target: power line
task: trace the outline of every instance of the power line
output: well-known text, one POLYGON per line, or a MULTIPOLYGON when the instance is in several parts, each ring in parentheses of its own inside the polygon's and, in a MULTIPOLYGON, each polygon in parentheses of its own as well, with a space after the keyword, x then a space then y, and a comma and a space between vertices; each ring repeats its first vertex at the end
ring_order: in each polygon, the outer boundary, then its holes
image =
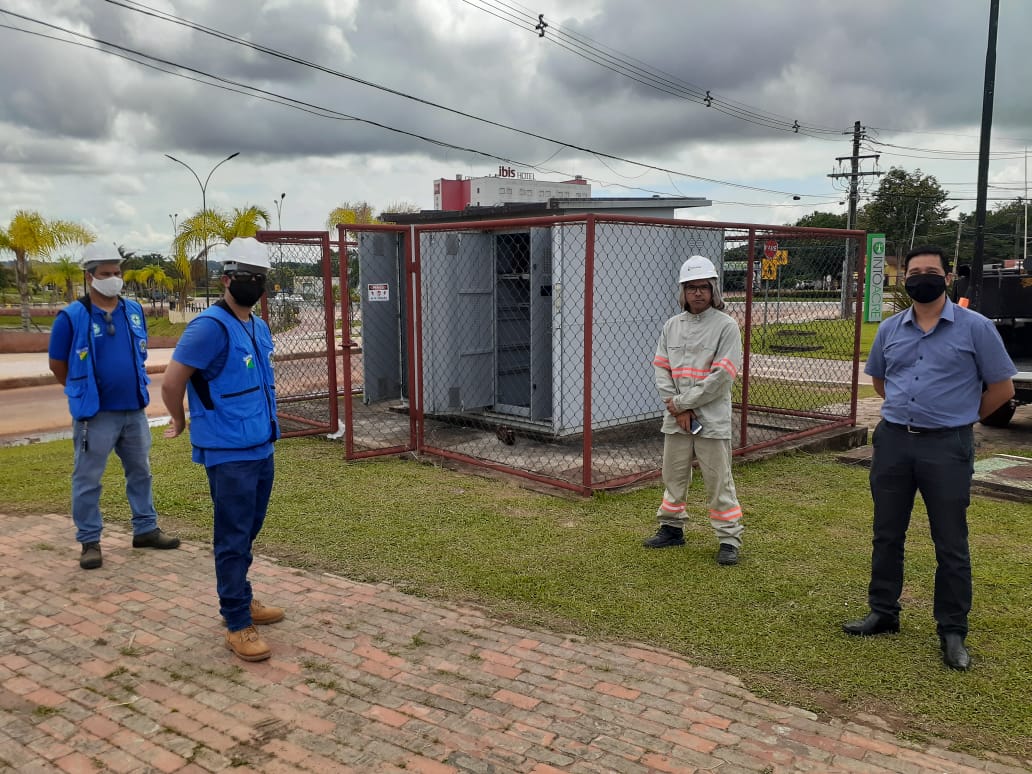
MULTIPOLYGON (((76 32, 45 21, 0 8, 0 12, 14 17, 105 46, 132 56, 140 57, 273 98, 323 112, 326 116, 352 120, 440 146, 526 167, 537 168, 532 164, 478 149, 458 145, 368 119, 347 114, 218 76, 210 73, 92 36, 76 32)), ((827 194, 799 194, 705 177, 642 162, 524 131, 459 111, 451 111, 467 117, 599 157, 630 164, 647 169, 728 187, 789 196, 796 195, 819 199, 827 194)), ((168 20, 277 57, 293 61, 298 59, 214 30, 210 32, 205 28, 188 21, 176 18, 168 20)), ((417 101, 450 110, 417 97, 341 74, 343 77, 417 101)), ((138 10, 124 3, 113 0, 104 1, 134 11, 138 10)), ((159 13, 140 12, 161 19, 159 13)), ((335 73, 312 63, 313 67, 335 73)), ((60 42, 72 42, 59 38, 51 38, 60 42)), ((113 53, 103 49, 94 49, 104 53, 113 53)), ((16 31, 29 32, 23 29, 11 27, 16 31)))
POLYGON ((536 32, 553 44, 565 49, 578 56, 639 83, 667 94, 712 108, 724 114, 756 125, 824 140, 834 140, 819 134, 841 135, 843 130, 801 123, 796 120, 753 109, 747 105, 713 95, 711 91, 685 81, 664 71, 621 53, 587 37, 567 30, 557 24, 541 21, 545 29, 540 28, 534 24, 534 15, 521 6, 498 0, 480 0, 480 4, 467 0, 461 0, 466 4, 516 26, 525 31, 536 32), (556 33, 548 36, 548 30, 556 33))

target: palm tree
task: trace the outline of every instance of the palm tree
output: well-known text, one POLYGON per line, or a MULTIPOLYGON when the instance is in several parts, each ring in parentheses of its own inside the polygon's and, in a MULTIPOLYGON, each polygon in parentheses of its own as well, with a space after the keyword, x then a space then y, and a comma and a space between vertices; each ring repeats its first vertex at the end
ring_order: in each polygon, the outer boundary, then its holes
POLYGON ((332 231, 340 225, 365 224, 372 224, 381 222, 374 214, 373 208, 368 202, 363 201, 359 202, 346 202, 334 208, 327 216, 326 225, 327 230, 332 231))
POLYGON ((125 272, 124 277, 125 281, 145 285, 151 292, 152 310, 154 307, 154 291, 158 289, 172 290, 174 284, 173 279, 169 277, 161 266, 151 264, 138 269, 132 269, 125 272))
POLYGON ((69 221, 57 220, 48 221, 37 212, 18 210, 6 230, 0 228, 0 250, 8 250, 15 253, 16 278, 21 304, 22 330, 29 331, 31 324, 31 300, 28 280, 31 260, 46 258, 59 247, 75 244, 85 245, 96 238, 87 228, 69 221))
POLYGON ((83 271, 77 262, 66 256, 62 256, 55 262, 44 263, 40 266, 39 283, 44 284, 51 284, 64 288, 64 298, 67 304, 74 300, 75 283, 83 279, 83 271))
POLYGON ((205 211, 200 211, 181 221, 173 245, 173 258, 176 269, 184 280, 180 290, 181 303, 185 304, 188 287, 207 275, 208 254, 212 247, 227 245, 236 237, 254 237, 257 232, 270 225, 270 216, 267 210, 256 205, 251 205, 241 208, 234 208, 230 214, 211 208, 205 211), (192 253, 196 254, 193 260, 188 257, 192 253))

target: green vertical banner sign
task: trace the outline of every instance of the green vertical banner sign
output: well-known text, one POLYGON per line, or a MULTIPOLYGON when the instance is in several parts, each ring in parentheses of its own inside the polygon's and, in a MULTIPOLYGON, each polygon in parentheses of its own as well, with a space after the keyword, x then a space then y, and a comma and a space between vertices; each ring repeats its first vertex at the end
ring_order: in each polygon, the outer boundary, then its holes
POLYGON ((885 266, 885 234, 867 234, 865 294, 864 303, 865 314, 863 319, 867 322, 881 322, 884 290, 885 266))

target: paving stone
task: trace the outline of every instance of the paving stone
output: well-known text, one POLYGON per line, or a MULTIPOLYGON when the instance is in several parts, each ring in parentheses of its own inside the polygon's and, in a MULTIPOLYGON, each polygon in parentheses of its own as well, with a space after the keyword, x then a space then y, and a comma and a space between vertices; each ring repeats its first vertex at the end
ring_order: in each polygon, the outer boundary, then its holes
POLYGON ((1028 762, 994 756, 983 759, 952 751, 943 739, 924 744, 896 740, 876 716, 826 721, 804 709, 771 703, 750 693, 736 677, 693 664, 678 654, 645 645, 597 641, 502 623, 471 608, 406 595, 387 584, 362 584, 338 576, 295 569, 258 555, 250 575, 261 600, 288 608, 287 619, 263 631, 275 653, 267 663, 238 662, 223 645, 208 544, 186 543, 176 552, 132 552, 128 533, 115 524, 105 527, 105 568, 85 576, 70 556, 42 565, 33 545, 70 543, 67 515, 0 516, 0 596, 10 614, 0 617, 0 765, 19 772, 77 770, 212 772, 402 772, 499 774, 503 772, 851 771, 875 774, 985 771, 1010 774, 1028 770, 1028 762))

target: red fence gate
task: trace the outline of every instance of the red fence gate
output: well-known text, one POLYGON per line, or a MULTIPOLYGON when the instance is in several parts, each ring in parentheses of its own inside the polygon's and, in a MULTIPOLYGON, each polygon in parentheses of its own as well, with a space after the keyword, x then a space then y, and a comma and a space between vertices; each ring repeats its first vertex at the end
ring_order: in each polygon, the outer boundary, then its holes
POLYGON ((341 362, 341 333, 337 325, 336 309, 341 284, 332 271, 329 235, 325 232, 275 232, 263 231, 256 237, 269 245, 271 266, 267 282, 267 294, 262 300, 261 310, 273 333, 277 396, 280 424, 284 437, 336 432, 339 427, 338 396, 338 378, 341 362))

